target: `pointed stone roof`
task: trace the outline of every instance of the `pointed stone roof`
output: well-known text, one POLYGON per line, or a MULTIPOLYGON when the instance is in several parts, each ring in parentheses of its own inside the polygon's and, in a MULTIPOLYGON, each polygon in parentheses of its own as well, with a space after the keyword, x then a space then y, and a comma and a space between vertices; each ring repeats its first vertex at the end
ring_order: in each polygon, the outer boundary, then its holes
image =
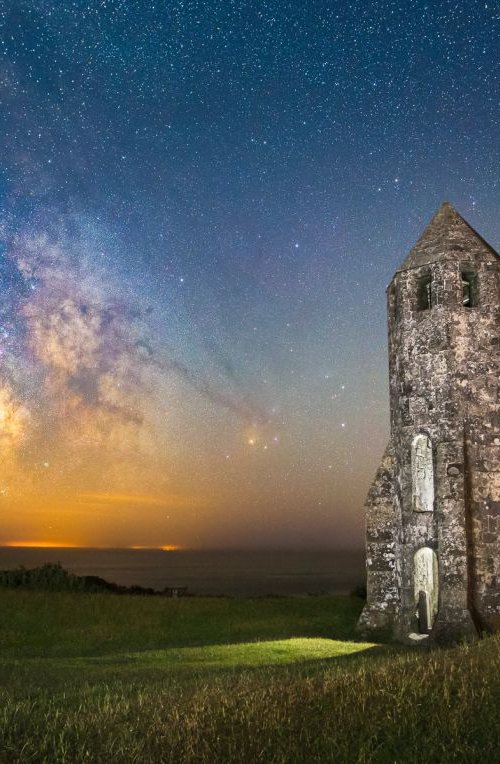
POLYGON ((474 261, 478 259, 495 259, 500 257, 496 252, 461 216, 450 203, 444 201, 400 267, 398 271, 415 268, 441 260, 455 260, 474 261))

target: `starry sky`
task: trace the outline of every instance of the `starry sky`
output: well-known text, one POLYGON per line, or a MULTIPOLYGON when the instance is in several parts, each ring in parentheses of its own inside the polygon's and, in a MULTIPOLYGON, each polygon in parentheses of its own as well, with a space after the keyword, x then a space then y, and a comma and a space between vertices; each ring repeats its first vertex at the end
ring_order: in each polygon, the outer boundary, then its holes
POLYGON ((165 0, 0 0, 0 542, 104 546, 257 547, 362 547, 363 500, 388 438, 388 406, 385 287, 439 204, 446 199, 498 250, 500 243, 499 5, 495 2, 408 1, 165 0))

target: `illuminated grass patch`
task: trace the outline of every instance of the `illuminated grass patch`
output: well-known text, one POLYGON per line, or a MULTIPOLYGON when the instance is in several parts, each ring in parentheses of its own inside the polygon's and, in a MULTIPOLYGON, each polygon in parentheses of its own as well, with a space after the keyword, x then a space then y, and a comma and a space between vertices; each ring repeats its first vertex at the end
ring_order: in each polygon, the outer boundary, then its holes
MULTIPOLYGON (((140 667, 179 670, 199 669, 238 668, 285 665, 309 661, 327 660, 356 654, 377 647, 372 643, 347 642, 320 638, 292 638, 284 640, 272 640, 199 647, 177 648, 133 653, 125 655, 90 659, 83 659, 80 663, 90 665, 113 665, 117 660, 124 659, 140 667)), ((72 665, 78 665, 73 660, 72 665)))

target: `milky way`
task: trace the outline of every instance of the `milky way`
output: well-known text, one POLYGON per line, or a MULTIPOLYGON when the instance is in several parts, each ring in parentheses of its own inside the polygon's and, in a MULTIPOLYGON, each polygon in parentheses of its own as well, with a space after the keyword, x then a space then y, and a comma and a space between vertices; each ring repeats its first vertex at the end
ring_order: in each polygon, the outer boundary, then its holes
POLYGON ((384 287, 440 202, 447 198, 497 249, 500 243, 499 13, 497 4, 442 2, 165 2, 6 0, 0 3, 0 288, 0 457, 1 543, 18 539, 104 545, 361 545, 362 500, 386 442, 388 421, 384 287))

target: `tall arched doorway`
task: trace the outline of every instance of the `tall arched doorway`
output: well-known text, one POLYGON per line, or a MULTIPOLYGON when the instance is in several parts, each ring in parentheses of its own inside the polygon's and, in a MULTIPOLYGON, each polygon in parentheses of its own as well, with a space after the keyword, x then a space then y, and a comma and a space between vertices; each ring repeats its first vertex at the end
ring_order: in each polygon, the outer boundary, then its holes
POLYGON ((422 547, 415 553, 413 571, 415 600, 420 633, 424 634, 429 632, 432 628, 438 609, 438 562, 436 553, 429 547, 422 547))

